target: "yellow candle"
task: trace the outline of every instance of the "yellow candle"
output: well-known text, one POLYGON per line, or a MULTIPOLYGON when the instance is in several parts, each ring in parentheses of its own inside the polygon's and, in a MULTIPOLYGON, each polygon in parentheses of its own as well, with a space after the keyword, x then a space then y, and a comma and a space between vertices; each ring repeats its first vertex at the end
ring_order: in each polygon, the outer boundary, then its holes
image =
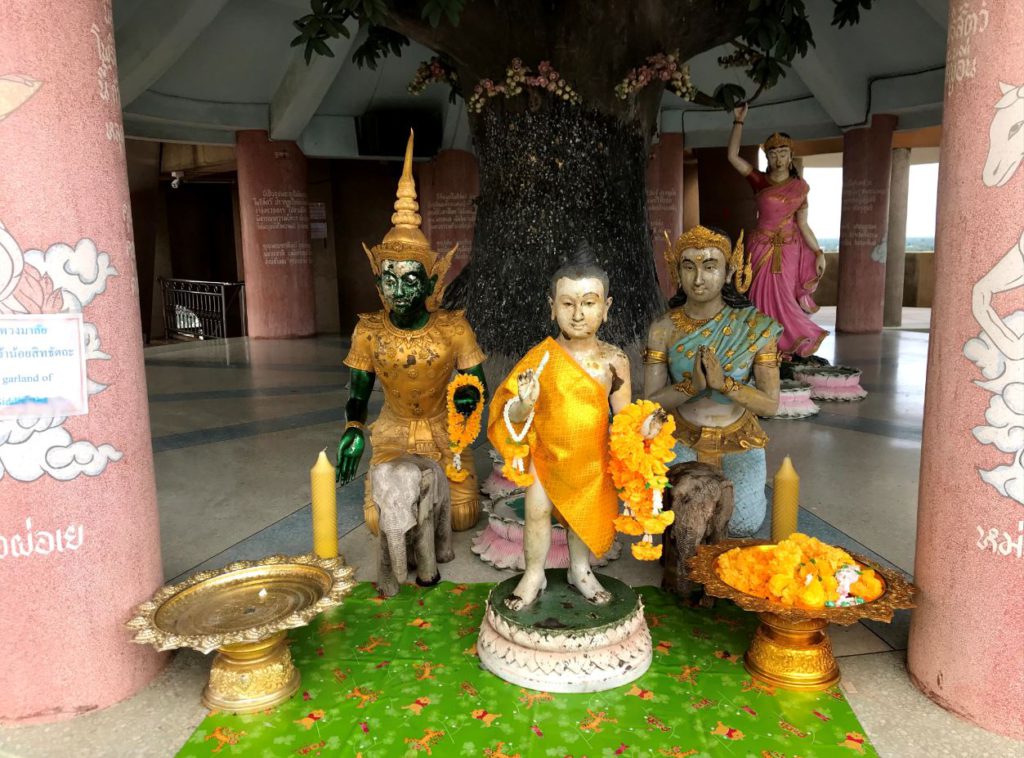
POLYGON ((776 543, 787 538, 793 533, 797 531, 798 525, 799 493, 799 477, 789 456, 786 456, 774 477, 774 483, 772 507, 771 540, 776 543))
POLYGON ((322 558, 333 558, 338 556, 337 511, 335 480, 335 467, 330 463, 325 450, 320 452, 316 463, 310 471, 312 498, 313 545, 315 554, 322 558))

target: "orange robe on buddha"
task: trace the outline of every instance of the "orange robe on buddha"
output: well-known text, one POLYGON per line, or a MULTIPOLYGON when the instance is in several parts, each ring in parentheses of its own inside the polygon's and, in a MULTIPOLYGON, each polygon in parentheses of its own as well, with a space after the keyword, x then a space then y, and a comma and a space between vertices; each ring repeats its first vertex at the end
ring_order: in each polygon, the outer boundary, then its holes
MULTIPOLYGON (((488 439, 509 464, 520 446, 511 438, 502 414, 506 403, 518 396, 517 375, 528 369, 537 369, 546 351, 550 358, 539 378, 540 388, 531 428, 523 444, 529 443, 529 456, 522 456, 525 470, 529 472, 531 463, 560 520, 581 538, 595 555, 601 556, 610 548, 615 538, 614 520, 618 514, 619 501, 609 472, 609 394, 607 389, 587 372, 550 336, 530 350, 519 362, 497 390, 491 403, 488 424, 488 439)), ((523 425, 513 425, 518 433, 523 425)))

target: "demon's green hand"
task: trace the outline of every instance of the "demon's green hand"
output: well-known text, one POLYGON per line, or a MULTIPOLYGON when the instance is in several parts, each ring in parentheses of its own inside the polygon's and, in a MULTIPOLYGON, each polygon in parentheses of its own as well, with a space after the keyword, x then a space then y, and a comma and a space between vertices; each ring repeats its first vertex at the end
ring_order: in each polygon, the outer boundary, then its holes
MULTIPOLYGON (((479 404, 485 399, 476 387, 469 385, 464 385, 456 389, 452 398, 457 412, 466 417, 472 414, 479 404)), ((479 379, 486 394, 486 381, 483 370, 482 363, 459 372, 472 375, 479 379)))
POLYGON ((342 484, 347 484, 354 477, 365 448, 365 434, 363 430, 355 427, 347 428, 338 443, 337 454, 336 479, 342 484))
POLYGON ((366 446, 366 433, 364 424, 366 420, 368 400, 375 380, 375 373, 352 369, 351 372, 349 401, 346 406, 346 417, 350 425, 344 431, 337 448, 336 478, 342 485, 350 482, 354 478, 366 446))

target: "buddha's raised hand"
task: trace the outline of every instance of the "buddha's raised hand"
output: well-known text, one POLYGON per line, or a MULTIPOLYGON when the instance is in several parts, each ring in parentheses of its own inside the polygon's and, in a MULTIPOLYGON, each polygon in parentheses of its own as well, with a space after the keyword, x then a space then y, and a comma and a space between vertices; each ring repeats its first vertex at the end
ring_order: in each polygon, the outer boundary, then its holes
POLYGON ((540 388, 537 373, 532 369, 528 369, 517 375, 518 397, 519 401, 525 408, 532 408, 535 404, 538 398, 540 388))
POLYGON ((649 414, 642 424, 640 431, 643 438, 649 440, 655 438, 660 432, 668 418, 668 414, 661 407, 649 414))

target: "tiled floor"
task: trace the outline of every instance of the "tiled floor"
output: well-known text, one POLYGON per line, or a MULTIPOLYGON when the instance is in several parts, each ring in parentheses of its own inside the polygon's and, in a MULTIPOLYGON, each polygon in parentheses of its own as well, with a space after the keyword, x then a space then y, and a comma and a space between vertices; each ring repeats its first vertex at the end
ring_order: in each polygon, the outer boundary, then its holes
MULTIPOLYGON (((347 371, 340 365, 345 343, 338 337, 309 340, 174 344, 148 349, 146 358, 160 510, 165 578, 171 581, 197 569, 222 565, 234 559, 310 549, 308 470, 320 448, 335 446, 342 421, 347 371)), ((801 530, 875 556, 910 574, 913 570, 916 501, 929 311, 907 308, 903 328, 876 335, 829 337, 819 353, 842 364, 860 367, 869 397, 861 403, 826 405, 814 420, 765 422, 772 441, 767 453, 770 471, 789 453, 801 476, 801 530)), ((935 706, 911 685, 903 665, 908 621, 905 613, 890 625, 872 623, 834 629, 832 634, 850 701, 880 753, 888 758, 918 756, 1019 757, 1024 746, 982 731, 935 706)), ((197 700, 209 667, 205 657, 185 651, 174 657, 165 673, 140 695, 105 711, 55 725, 0 730, 0 756, 171 756, 205 715, 197 700)), ((341 550, 363 580, 375 579, 374 541, 361 522, 363 464, 359 478, 339 492, 341 550)), ((456 535, 456 560, 443 568, 445 578, 462 581, 496 581, 506 575, 480 562, 469 550, 473 531, 456 535)), ((658 566, 635 562, 627 553, 603 570, 634 585, 658 583, 658 566)), ((816 318, 828 327, 834 322, 834 309, 823 309, 816 318)), ((482 445, 476 450, 480 470, 488 465, 482 445)), ((381 404, 379 391, 371 404, 371 416, 381 404)))

